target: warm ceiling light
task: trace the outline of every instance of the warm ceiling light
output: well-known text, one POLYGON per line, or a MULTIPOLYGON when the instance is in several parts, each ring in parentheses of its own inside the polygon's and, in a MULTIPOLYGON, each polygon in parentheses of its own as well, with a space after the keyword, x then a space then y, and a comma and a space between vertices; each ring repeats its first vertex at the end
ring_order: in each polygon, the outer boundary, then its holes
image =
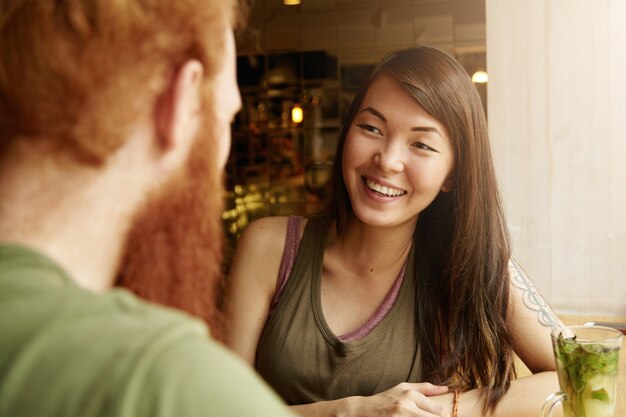
POLYGON ((488 73, 483 70, 477 70, 477 71, 473 73, 471 79, 473 83, 487 83, 488 81, 488 73))
POLYGON ((295 104, 292 109, 291 112, 291 117, 293 122, 297 124, 301 123, 303 119, 303 111, 302 107, 298 104, 295 104))
POLYGON ((301 2, 301 0, 283 0, 283 4, 286 5, 299 5, 301 2))

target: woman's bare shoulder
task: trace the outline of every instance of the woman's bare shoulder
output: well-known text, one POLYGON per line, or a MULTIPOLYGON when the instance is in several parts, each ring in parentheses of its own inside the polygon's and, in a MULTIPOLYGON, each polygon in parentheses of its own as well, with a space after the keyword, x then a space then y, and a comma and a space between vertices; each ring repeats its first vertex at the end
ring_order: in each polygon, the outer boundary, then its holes
POLYGON ((288 221, 288 217, 284 216, 274 216, 261 218, 254 221, 248 225, 239 239, 236 246, 235 255, 233 260, 236 265, 240 265, 243 263, 248 266, 252 266, 259 273, 267 273, 271 276, 277 277, 274 273, 278 271, 282 257, 286 236, 288 221))
POLYGON ((263 247, 272 246, 283 243, 285 239, 287 229, 288 217, 284 216, 274 216, 270 217, 264 217, 256 220, 248 225, 239 239, 238 245, 246 242, 256 246, 258 244, 263 247))

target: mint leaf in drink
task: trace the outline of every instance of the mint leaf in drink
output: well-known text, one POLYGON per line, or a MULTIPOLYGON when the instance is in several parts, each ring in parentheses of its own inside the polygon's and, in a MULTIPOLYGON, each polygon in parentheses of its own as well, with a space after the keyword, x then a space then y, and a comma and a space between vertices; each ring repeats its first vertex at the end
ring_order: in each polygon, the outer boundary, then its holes
POLYGON ((591 391, 591 398, 594 399, 599 400, 603 402, 607 403, 611 402, 607 391, 603 388, 600 389, 591 391))

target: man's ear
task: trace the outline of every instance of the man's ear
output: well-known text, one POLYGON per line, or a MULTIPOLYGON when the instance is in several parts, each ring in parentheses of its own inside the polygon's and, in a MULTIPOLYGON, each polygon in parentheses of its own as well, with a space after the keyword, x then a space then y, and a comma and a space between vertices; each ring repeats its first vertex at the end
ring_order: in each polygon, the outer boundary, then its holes
POLYGON ((203 66, 198 60, 190 60, 185 62, 171 78, 156 104, 155 121, 157 146, 165 153, 179 148, 187 149, 195 136, 198 128, 202 98, 201 90, 203 74, 203 66))

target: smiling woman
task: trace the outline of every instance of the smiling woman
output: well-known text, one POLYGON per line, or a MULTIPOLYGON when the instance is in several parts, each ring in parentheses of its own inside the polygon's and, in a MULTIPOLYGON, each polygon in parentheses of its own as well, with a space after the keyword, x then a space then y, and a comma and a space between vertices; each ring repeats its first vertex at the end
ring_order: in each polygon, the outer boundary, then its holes
POLYGON ((268 217, 252 223, 240 238, 228 279, 225 308, 230 320, 226 336, 228 344, 258 370, 287 402, 303 415, 394 415, 481 416, 490 411, 499 416, 536 416, 546 396, 557 388, 549 331, 558 321, 538 321, 536 312, 523 303, 531 291, 533 299, 542 300, 532 286, 512 285, 527 278, 511 258, 508 235, 497 188, 483 108, 476 90, 464 69, 445 52, 425 46, 395 52, 381 61, 357 93, 344 122, 335 158, 330 213, 313 219, 268 217), (513 352, 537 375, 514 381, 513 352))

